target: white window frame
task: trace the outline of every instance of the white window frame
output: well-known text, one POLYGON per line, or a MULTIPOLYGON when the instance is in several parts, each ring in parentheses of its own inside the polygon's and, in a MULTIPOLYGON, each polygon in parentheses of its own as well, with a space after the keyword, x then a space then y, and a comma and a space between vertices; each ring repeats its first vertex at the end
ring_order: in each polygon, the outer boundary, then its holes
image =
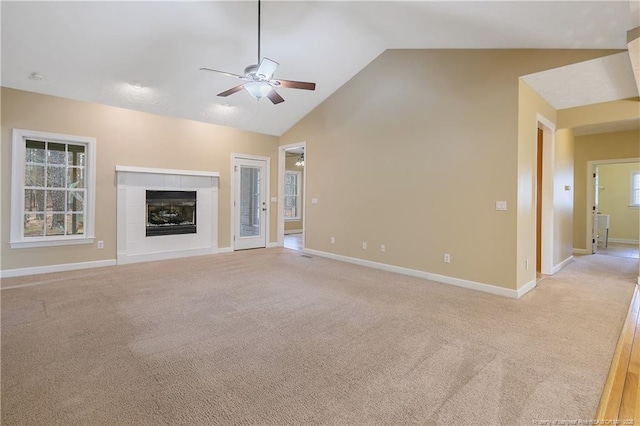
MULTIPOLYGON (((297 175, 296 180, 297 184, 296 187, 297 191, 296 196, 296 211, 297 215, 294 217, 284 217, 285 221, 301 221, 301 182, 302 172, 298 171, 294 171, 286 170, 285 173, 285 194, 286 194, 286 175, 290 174, 293 175, 297 175)), ((282 200, 286 199, 287 195, 285 195, 284 195, 282 200)))
POLYGON ((636 176, 640 176, 640 171, 632 171, 630 174, 630 191, 629 206, 632 207, 640 207, 640 198, 636 198, 636 190, 640 188, 633 187, 636 179, 636 176))
POLYGON ((84 244, 90 244, 94 242, 95 212, 96 161, 96 138, 17 129, 13 129, 11 197, 11 230, 9 243, 11 248, 24 248, 84 244), (85 146, 86 164, 85 177, 86 181, 85 212, 83 227, 84 227, 84 235, 65 235, 30 237, 24 237, 24 201, 26 141, 30 139, 69 144, 81 144, 85 146))

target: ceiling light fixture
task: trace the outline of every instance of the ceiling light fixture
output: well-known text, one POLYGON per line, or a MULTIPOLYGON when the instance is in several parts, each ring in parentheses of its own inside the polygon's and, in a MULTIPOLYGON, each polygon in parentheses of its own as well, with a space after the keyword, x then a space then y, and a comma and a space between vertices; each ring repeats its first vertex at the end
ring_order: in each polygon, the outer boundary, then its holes
POLYGON ((41 81, 44 80, 44 76, 41 74, 36 72, 32 72, 28 77, 29 79, 37 81, 41 81))
POLYGON ((259 101, 262 98, 268 95, 272 90, 271 85, 266 82, 260 81, 253 81, 255 82, 250 82, 243 85, 244 89, 252 96, 259 101))
POLYGON ((132 81, 130 84, 133 88, 138 89, 142 89, 144 87, 142 83, 139 81, 132 81))
POLYGON ((304 159, 304 154, 301 154, 299 159, 295 164, 295 166, 302 167, 304 167, 305 164, 304 159))

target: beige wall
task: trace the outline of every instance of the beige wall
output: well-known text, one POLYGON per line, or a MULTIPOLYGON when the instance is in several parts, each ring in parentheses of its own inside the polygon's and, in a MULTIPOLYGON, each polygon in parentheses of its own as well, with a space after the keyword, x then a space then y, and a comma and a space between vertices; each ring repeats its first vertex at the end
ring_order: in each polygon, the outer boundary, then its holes
POLYGON ((561 129, 556 132, 555 139, 554 162, 553 206, 554 208, 554 250, 553 267, 557 266, 562 262, 570 258, 573 254, 573 221, 574 199, 574 138, 572 129, 561 129))
MULTIPOLYGON (((296 171, 301 172, 300 191, 301 199, 303 199, 304 183, 304 167, 300 167, 295 165, 300 156, 295 157, 286 157, 285 166, 285 170, 290 171, 296 171)), ((299 230, 303 230, 303 224, 302 220, 297 220, 291 221, 285 220, 284 227, 285 231, 299 230)), ((302 216, 304 207, 301 201, 301 205, 300 214, 302 218, 302 216)))
MULTIPOLYGON (((115 166, 120 165, 220 172, 218 242, 219 247, 230 247, 230 176, 231 152, 271 157, 271 195, 277 196, 277 154, 278 138, 194 121, 165 117, 118 108, 2 88, 1 146, 2 156, 1 193, 2 211, 1 270, 9 269, 112 259, 116 259, 116 199, 115 166), (11 144, 12 128, 16 128, 93 137, 97 138, 96 238, 104 241, 106 247, 102 250, 87 245, 28 249, 8 249, 10 206, 11 144)), ((276 214, 270 216, 270 241, 276 241, 276 214)))
MULTIPOLYGON (((530 201, 533 197, 531 171, 535 165, 533 130, 522 141, 519 132, 519 76, 612 53, 608 51, 501 50, 391 50, 385 52, 284 135, 280 139, 281 145, 305 140, 312 167, 307 169, 307 199, 318 198, 318 204, 306 204, 306 247, 327 252, 514 289, 535 275, 535 267, 520 275, 521 257, 530 256, 535 247, 530 201), (496 212, 494 203, 499 200, 508 202, 508 212, 496 212), (442 262, 444 252, 451 254, 451 265, 442 262), (380 244, 386 244, 386 253, 379 252, 380 244), (362 241, 367 241, 369 248, 362 250, 362 241), (330 244, 330 236, 337 238, 335 245, 330 244)), ((535 129, 535 105, 528 113, 527 127, 535 129)))
POLYGON ((638 242, 640 217, 638 207, 630 207, 631 175, 632 172, 640 172, 640 162, 634 163, 604 164, 598 166, 599 182, 600 188, 598 210, 604 214, 610 214, 610 218, 609 239, 620 240, 624 242, 638 242))
MULTIPOLYGON (((537 139, 539 123, 539 119, 548 120, 551 124, 555 124, 556 118, 556 111, 523 80, 519 80, 518 113, 517 199, 517 258, 516 262, 517 286, 521 287, 534 280, 536 275, 536 200, 537 152, 537 139)), ((553 199, 544 199, 542 205, 549 206, 553 199)), ((551 141, 552 135, 548 131, 544 139, 551 141)), ((545 195, 550 194, 549 190, 545 191, 545 195)))
POLYGON ((580 136, 575 137, 575 153, 574 176, 575 187, 574 200, 574 232, 573 245, 575 249, 587 250, 586 233, 588 208, 587 203, 587 184, 588 176, 587 163, 591 161, 636 158, 640 158, 640 130, 628 131, 580 136))

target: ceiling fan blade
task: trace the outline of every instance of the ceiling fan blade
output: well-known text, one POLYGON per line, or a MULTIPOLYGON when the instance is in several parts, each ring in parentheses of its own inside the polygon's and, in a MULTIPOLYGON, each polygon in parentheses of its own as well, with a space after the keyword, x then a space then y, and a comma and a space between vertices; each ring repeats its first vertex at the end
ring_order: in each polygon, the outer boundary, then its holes
POLYGON ((245 77, 237 74, 226 72, 208 68, 200 68, 200 70, 207 71, 215 72, 218 73, 233 77, 243 78, 245 77))
POLYGON ((257 70, 256 71, 256 75, 261 78, 267 80, 271 79, 279 64, 271 59, 264 57, 261 61, 257 70))
POLYGON ((245 85, 239 85, 232 88, 218 94, 217 96, 224 97, 225 97, 238 92, 242 90, 244 86, 245 85))
POLYGON ((271 101, 274 104, 278 104, 284 102, 284 98, 281 97, 276 91, 272 89, 267 95, 267 96, 271 101))
POLYGON ((278 83, 277 86, 281 87, 298 89, 309 90, 315 90, 316 84, 311 82, 305 82, 286 80, 271 80, 278 83))

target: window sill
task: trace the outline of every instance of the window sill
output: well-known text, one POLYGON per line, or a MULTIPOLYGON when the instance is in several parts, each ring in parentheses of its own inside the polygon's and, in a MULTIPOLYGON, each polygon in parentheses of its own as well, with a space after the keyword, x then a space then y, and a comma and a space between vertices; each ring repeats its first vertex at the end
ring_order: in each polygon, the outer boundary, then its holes
POLYGON ((15 241, 9 242, 11 249, 29 248, 44 247, 61 246, 68 245, 91 244, 94 242, 95 237, 82 237, 78 238, 50 239, 44 239, 29 241, 30 240, 15 241))

